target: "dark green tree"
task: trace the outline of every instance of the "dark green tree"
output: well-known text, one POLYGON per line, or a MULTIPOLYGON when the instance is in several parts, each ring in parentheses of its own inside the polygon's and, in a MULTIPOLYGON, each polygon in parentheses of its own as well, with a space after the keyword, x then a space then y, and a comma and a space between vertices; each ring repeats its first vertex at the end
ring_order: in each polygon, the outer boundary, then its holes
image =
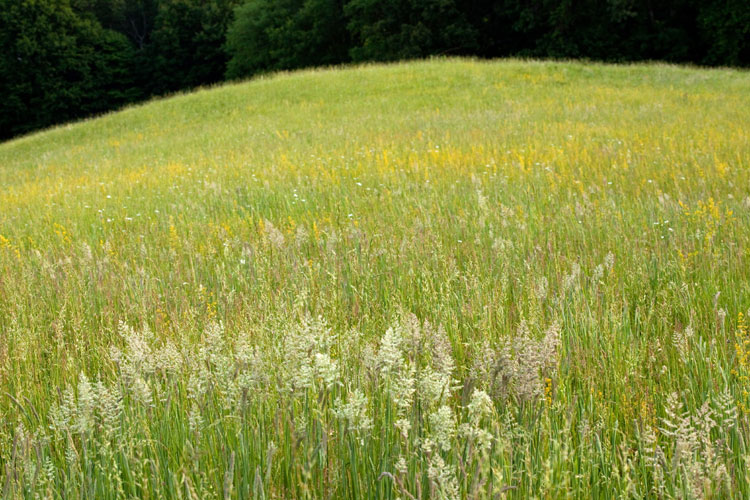
POLYGON ((0 0, 0 40, 3 50, 0 54, 0 118, 0 136, 7 137, 41 127, 108 110, 140 97, 140 92, 129 80, 132 57, 130 45, 124 36, 103 28, 93 19, 81 16, 73 9, 70 0, 0 0))
POLYGON ((226 49, 230 57, 227 69, 227 77, 234 78, 249 76, 263 71, 295 68, 342 63, 348 60, 349 39, 341 0, 249 0, 236 10, 235 19, 227 32, 226 49))
POLYGON ((152 91, 158 94, 213 83, 223 79, 228 58, 223 48, 227 29, 233 17, 233 12, 239 2, 238 0, 161 0, 152 37, 150 50, 151 64, 153 70, 152 81, 154 85, 152 91))
POLYGON ((456 0, 350 0, 345 7, 349 29, 354 41, 351 53, 354 61, 373 60, 390 60, 421 57, 439 54, 471 54, 478 49, 478 34, 476 28, 472 26, 456 0))
POLYGON ((750 65, 750 2, 746 0, 719 0, 712 2, 699 3, 697 22, 701 35, 706 45, 706 54, 701 62, 712 65, 733 65, 746 66, 750 65))
POLYGON ((71 0, 73 8, 80 14, 86 16, 93 16, 104 28, 119 32, 127 37, 131 42, 136 50, 144 50, 147 46, 154 28, 160 0, 71 0))

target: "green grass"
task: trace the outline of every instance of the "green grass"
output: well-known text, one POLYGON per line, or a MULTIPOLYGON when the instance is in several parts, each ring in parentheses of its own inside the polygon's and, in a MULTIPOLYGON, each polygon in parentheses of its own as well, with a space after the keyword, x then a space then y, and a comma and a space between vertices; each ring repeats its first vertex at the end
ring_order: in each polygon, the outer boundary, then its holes
POLYGON ((747 317, 750 306, 750 72, 651 65, 618 66, 517 61, 485 62, 456 59, 283 74, 166 99, 0 144, 0 498, 747 498, 750 494, 750 336, 747 317))

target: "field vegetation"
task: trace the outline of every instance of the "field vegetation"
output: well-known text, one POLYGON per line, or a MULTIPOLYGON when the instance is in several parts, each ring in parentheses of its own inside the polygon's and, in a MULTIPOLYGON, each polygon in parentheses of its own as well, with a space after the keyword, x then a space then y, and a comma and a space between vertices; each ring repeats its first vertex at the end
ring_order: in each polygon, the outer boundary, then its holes
POLYGON ((174 97, 0 144, 0 498, 295 498, 516 498, 749 498, 750 490, 750 73, 736 70, 702 70, 662 65, 623 65, 451 59, 276 75, 174 97))

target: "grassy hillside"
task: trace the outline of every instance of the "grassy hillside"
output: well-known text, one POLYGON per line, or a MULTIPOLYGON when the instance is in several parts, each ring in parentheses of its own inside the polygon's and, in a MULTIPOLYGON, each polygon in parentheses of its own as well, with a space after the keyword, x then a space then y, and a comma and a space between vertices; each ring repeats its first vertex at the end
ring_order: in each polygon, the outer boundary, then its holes
POLYGON ((648 65, 612 66, 565 63, 440 61, 285 74, 176 97, 0 144, 0 498, 93 498, 747 498, 750 494, 750 122, 750 72, 648 65))

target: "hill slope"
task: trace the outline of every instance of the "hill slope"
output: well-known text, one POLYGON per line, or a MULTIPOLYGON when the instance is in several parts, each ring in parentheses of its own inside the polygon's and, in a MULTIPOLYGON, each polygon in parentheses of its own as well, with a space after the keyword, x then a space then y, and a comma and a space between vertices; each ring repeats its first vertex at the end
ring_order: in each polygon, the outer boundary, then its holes
POLYGON ((415 63, 284 74, 167 99, 0 144, 0 464, 1 495, 22 497, 37 492, 63 498, 149 497, 336 498, 488 497, 500 491, 513 498, 672 495, 748 497, 750 488, 747 464, 750 338, 745 317, 750 304, 750 73, 650 65, 619 66, 509 61, 438 60, 415 63))

